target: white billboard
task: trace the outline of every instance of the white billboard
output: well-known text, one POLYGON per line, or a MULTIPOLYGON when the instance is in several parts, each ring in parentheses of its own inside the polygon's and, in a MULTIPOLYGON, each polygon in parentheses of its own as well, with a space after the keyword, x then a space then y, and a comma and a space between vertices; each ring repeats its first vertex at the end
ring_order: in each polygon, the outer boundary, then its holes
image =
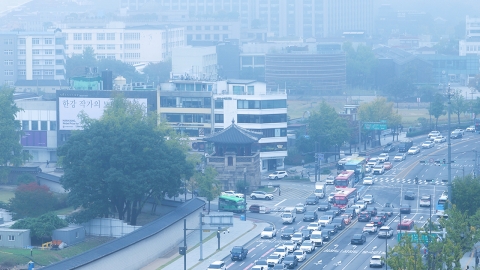
MULTIPOLYGON (((107 105, 111 102, 112 98, 94 98, 72 97, 60 97, 58 103, 59 101, 59 130, 81 130, 83 129, 79 115, 82 111, 92 119, 100 119, 107 105)), ((126 99, 132 102, 135 101, 139 103, 144 109, 147 114, 147 98, 132 99, 134 98, 128 98, 126 99)))

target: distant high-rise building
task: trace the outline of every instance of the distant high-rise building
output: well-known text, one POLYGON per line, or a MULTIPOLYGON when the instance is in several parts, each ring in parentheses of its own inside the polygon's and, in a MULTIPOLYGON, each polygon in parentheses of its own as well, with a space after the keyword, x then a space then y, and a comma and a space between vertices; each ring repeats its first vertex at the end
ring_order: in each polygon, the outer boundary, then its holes
POLYGON ((480 55, 480 16, 474 17, 466 15, 466 35, 464 40, 459 40, 459 56, 474 55, 480 55))

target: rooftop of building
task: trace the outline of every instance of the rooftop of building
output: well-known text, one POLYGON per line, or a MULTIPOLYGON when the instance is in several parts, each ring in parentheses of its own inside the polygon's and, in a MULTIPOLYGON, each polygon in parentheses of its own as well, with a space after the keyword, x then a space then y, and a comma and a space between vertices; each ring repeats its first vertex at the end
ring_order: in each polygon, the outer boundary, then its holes
POLYGON ((69 86, 69 84, 67 80, 18 80, 15 82, 15 86, 19 87, 38 86, 36 87, 51 86, 69 86))

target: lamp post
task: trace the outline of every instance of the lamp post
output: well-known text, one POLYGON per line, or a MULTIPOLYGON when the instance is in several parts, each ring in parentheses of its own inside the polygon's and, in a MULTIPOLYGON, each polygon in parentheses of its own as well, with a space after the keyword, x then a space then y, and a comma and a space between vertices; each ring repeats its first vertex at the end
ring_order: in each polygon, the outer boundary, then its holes
POLYGON ((450 201, 453 201, 452 185, 451 168, 451 140, 450 136, 451 130, 451 98, 452 94, 451 93, 450 84, 448 84, 447 99, 448 97, 448 119, 447 148, 447 165, 448 175, 447 173, 448 179, 448 194, 450 201))
POLYGON ((318 181, 317 177, 318 173, 318 142, 315 142, 315 155, 314 153, 315 161, 315 182, 317 182, 318 181))
POLYGON ((246 175, 247 169, 245 166, 243 171, 244 175, 244 205, 245 203, 244 212, 245 221, 246 221, 247 205, 247 188, 246 175))
POLYGON ((388 269, 388 262, 387 264, 388 256, 388 243, 387 241, 388 237, 386 234, 385 239, 385 269, 388 269))

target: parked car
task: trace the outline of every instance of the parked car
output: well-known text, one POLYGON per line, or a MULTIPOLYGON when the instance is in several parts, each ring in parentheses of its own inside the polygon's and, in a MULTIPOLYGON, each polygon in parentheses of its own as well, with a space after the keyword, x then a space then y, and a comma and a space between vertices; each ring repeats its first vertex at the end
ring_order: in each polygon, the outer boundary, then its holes
POLYGON ((412 146, 408 151, 407 153, 410 155, 414 155, 419 153, 420 152, 420 148, 417 146, 412 146))
POLYGON ((383 258, 379 255, 373 255, 370 260, 370 261, 369 265, 371 269, 372 268, 376 267, 383 268, 384 264, 384 262, 383 258))
MULTIPOLYGON (((306 252, 304 250, 298 249, 292 253, 294 254, 292 255, 296 256, 298 261, 300 262, 305 260, 306 258, 306 252)), ((267 270, 266 268, 265 270, 267 270)))
POLYGON ((207 269, 208 270, 226 270, 226 265, 224 261, 215 261, 211 263, 207 269))
POLYGON ((393 165, 393 163, 389 162, 385 162, 383 165, 385 170, 388 170, 392 169, 393 165))
POLYGON ((374 180, 373 177, 369 176, 365 176, 367 177, 364 177, 363 182, 364 185, 372 185, 374 184, 374 180))
POLYGON ((309 195, 306 199, 306 204, 309 205, 316 205, 318 203, 319 199, 315 194, 313 194, 309 195))
POLYGON ((242 246, 234 246, 230 252, 231 256, 231 260, 233 261, 238 260, 243 260, 247 257, 248 251, 248 249, 247 249, 242 246))
POLYGON ((406 191, 404 195, 404 199, 407 200, 415 200, 415 193, 412 191, 406 191))
POLYGON ((402 204, 400 207, 400 213, 405 214, 410 214, 411 212, 411 206, 407 204, 402 204))
POLYGON ((305 212, 305 213, 303 217, 303 221, 308 222, 316 221, 318 218, 317 212, 315 211, 309 211, 305 212))
POLYGON ((319 211, 327 211, 331 209, 331 205, 327 202, 319 202, 317 209, 319 211))
POLYGON ((470 132, 475 132, 475 126, 470 126, 466 128, 465 131, 470 132))
POLYGON ((272 200, 274 198, 273 194, 262 191, 253 191, 250 196, 250 198, 254 200, 257 199, 261 199, 272 200))
POLYGON ((370 224, 366 224, 362 230, 362 232, 367 233, 368 233, 372 234, 377 232, 377 226, 373 225, 375 224, 368 223, 370 224))
POLYGON ((273 173, 272 173, 267 177, 272 180, 282 179, 286 177, 288 177, 288 173, 285 171, 277 171, 273 173))
POLYGON ((366 242, 366 238, 365 235, 361 234, 354 234, 352 238, 351 239, 351 244, 356 245, 362 245, 366 242))
POLYGON ((231 196, 240 198, 244 198, 244 194, 242 193, 238 193, 234 191, 230 190, 229 191, 225 191, 220 194, 223 196, 231 196))
POLYGON ((394 157, 394 161, 402 161, 406 159, 406 154, 404 153, 397 153, 394 157))
POLYGON ((275 237, 277 233, 276 229, 274 225, 272 225, 264 228, 264 229, 261 233, 261 238, 271 238, 275 237))

